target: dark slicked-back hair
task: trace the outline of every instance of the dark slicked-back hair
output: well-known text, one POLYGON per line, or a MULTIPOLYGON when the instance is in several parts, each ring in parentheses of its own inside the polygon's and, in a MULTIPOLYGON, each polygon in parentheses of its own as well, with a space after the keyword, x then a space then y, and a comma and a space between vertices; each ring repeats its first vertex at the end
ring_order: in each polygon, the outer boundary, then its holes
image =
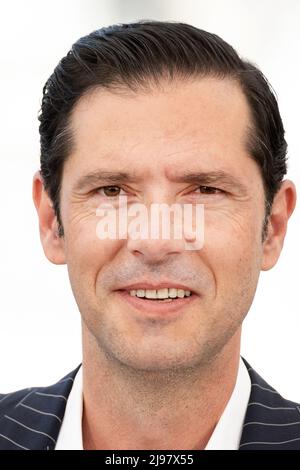
POLYGON ((259 166, 264 184, 266 203, 266 216, 264 229, 276 193, 286 172, 286 156, 287 146, 284 136, 284 130, 276 99, 270 85, 260 70, 252 64, 240 58, 234 49, 218 36, 184 23, 149 21, 142 21, 134 23, 115 25, 99 29, 78 40, 67 54, 59 63, 43 88, 43 97, 40 115, 41 173, 45 188, 52 201, 59 225, 59 235, 64 235, 60 214, 60 196, 61 182, 64 163, 72 151, 74 140, 70 123, 71 113, 79 99, 93 89, 98 88, 113 90, 127 88, 136 92, 140 90, 159 85, 162 81, 187 80, 208 76, 233 79, 239 84, 249 104, 252 120, 252 127, 249 131, 247 144, 249 153, 259 166))

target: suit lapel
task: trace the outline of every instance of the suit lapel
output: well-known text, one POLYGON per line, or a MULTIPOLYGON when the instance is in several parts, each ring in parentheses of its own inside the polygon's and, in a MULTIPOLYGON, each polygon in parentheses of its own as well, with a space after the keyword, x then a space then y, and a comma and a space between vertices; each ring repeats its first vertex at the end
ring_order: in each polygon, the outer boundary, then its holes
POLYGON ((273 388, 266 382, 252 369, 248 363, 244 360, 250 376, 251 382, 251 392, 244 423, 239 449, 243 450, 259 449, 280 450, 300 449, 300 408, 296 403, 286 400, 273 388))
POLYGON ((9 410, 1 417, 0 424, 1 431, 0 436, 0 449, 10 449, 15 450, 30 449, 50 450, 54 449, 62 422, 65 411, 67 400, 72 387, 75 376, 80 366, 67 375, 57 383, 48 387, 28 389, 28 393, 23 394, 23 396, 11 410, 9 410))
MULTIPOLYGON (((34 388, 8 395, 2 398, 5 411, 0 419, 0 449, 8 449, 15 450, 30 449, 51 450, 55 448, 56 443, 65 411, 67 400, 75 377, 80 365, 77 368, 54 385, 43 388, 34 388), (11 396, 16 404, 10 406, 11 396)), ((300 449, 300 407, 295 403, 284 399, 253 370, 248 363, 244 360, 251 379, 251 392, 243 427, 239 450, 264 449, 281 450, 300 449)))

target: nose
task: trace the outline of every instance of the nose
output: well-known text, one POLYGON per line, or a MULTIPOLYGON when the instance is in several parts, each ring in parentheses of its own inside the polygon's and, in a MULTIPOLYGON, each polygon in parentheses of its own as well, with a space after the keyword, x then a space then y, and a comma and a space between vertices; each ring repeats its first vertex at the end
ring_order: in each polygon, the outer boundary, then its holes
POLYGON ((156 187, 147 196, 143 204, 138 204, 128 210, 129 215, 127 229, 127 248, 133 255, 138 257, 146 263, 153 264, 164 261, 172 255, 180 255, 186 250, 187 244, 195 241, 195 234, 189 225, 183 224, 184 215, 183 206, 174 204, 174 202, 166 189, 161 185, 156 187), (138 221, 137 225, 131 217, 137 216, 138 221))
POLYGON ((149 224, 146 224, 147 228, 141 226, 141 230, 138 233, 134 231, 128 230, 127 237, 127 249, 135 256, 139 257, 144 262, 150 264, 156 264, 167 260, 172 255, 181 255, 186 249, 186 242, 191 242, 195 241, 195 233, 188 231, 182 232, 182 227, 176 227, 180 229, 177 231, 172 227, 164 233, 159 224, 156 227, 153 232, 149 224))
POLYGON ((151 238, 143 239, 142 238, 136 239, 128 238, 127 247, 130 252, 134 255, 141 258, 145 263, 152 264, 163 262, 164 260, 172 255, 177 255, 181 254, 184 250, 184 244, 183 240, 161 239, 149 239, 151 238))

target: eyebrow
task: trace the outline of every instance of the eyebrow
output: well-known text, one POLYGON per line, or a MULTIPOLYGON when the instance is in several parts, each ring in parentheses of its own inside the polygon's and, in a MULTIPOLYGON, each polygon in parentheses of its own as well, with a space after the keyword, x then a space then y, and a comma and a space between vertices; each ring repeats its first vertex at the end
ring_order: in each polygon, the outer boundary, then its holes
POLYGON ((247 189, 245 185, 236 177, 229 173, 222 170, 216 170, 218 171, 198 172, 193 172, 185 171, 180 175, 176 175, 173 177, 169 177, 172 181, 176 182, 195 183, 203 185, 216 184, 220 184, 224 186, 233 188, 234 187, 239 190, 245 192, 247 189))
POLYGON ((99 169, 85 175, 84 175, 77 180, 74 186, 75 191, 82 190, 94 185, 103 184, 112 184, 128 182, 132 182, 138 179, 128 173, 124 172, 115 172, 104 170, 99 169))
MULTIPOLYGON (((169 175, 169 181, 180 183, 193 183, 201 185, 219 184, 228 188, 234 188, 241 192, 246 192, 247 188, 238 178, 229 173, 222 170, 216 171, 199 172, 191 171, 185 171, 180 174, 169 175)), ((110 171, 98 169, 98 170, 89 173, 80 177, 76 182, 73 189, 76 191, 84 190, 95 185, 110 185, 134 182, 141 180, 137 175, 133 173, 131 174, 126 172, 110 171)))

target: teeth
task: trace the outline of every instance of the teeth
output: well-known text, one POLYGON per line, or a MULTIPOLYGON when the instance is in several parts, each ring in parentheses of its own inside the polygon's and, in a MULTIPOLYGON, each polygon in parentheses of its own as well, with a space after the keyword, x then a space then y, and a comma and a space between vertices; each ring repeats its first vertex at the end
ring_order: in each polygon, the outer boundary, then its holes
POLYGON ((185 291, 181 289, 178 289, 177 292, 177 294, 179 298, 183 298, 185 294, 185 291))
POLYGON ((156 291, 157 293, 156 298, 161 299, 168 298, 168 288, 162 288, 164 289, 160 289, 156 291))
POLYGON ((171 288, 170 290, 169 288, 169 297, 172 298, 176 298, 177 296, 177 292, 179 291, 175 288, 171 288))
POLYGON ((136 296, 137 292, 137 290, 131 290, 130 293, 131 296, 136 296))
POLYGON ((137 296, 140 297, 144 297, 145 295, 145 291, 142 289, 138 289, 136 293, 137 296))
POLYGON ((156 290, 146 290, 145 293, 145 297, 149 299, 156 299, 156 290))
POLYGON ((178 297, 179 298, 183 298, 186 296, 190 296, 192 291, 174 288, 163 288, 158 290, 152 289, 144 289, 130 290, 129 292, 131 296, 136 296, 141 298, 154 299, 166 299, 170 298, 173 299, 178 297))

